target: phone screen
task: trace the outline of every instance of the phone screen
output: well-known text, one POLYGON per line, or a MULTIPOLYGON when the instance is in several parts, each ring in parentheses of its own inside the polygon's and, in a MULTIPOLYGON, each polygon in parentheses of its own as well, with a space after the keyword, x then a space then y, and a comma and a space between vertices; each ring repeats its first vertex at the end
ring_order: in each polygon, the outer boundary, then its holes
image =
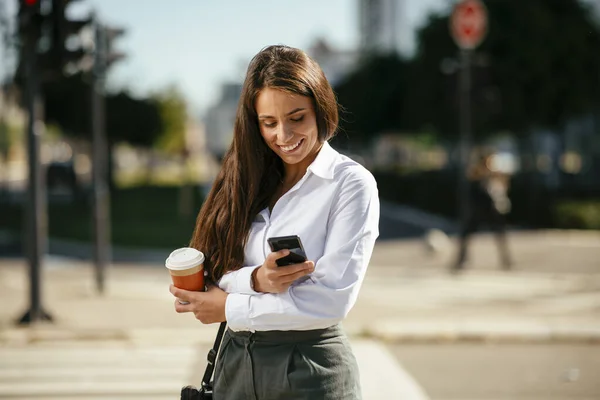
POLYGON ((286 236, 284 237, 279 237, 269 238, 268 241, 272 251, 278 251, 284 249, 289 249, 291 253, 286 256, 277 260, 276 262, 278 266, 283 266, 297 264, 307 261, 306 253, 298 236, 286 236))

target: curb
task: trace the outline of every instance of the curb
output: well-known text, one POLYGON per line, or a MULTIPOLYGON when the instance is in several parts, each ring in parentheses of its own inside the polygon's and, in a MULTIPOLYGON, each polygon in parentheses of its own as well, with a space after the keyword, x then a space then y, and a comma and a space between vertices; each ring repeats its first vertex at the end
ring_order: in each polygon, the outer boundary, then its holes
POLYGON ((446 233, 453 233, 457 232, 459 228, 459 224, 445 217, 430 213, 426 211, 402 204, 398 204, 390 202, 384 200, 380 200, 381 212, 390 218, 398 220, 404 223, 409 224, 424 230, 437 229, 444 231, 446 233))
POLYGON ((49 344, 82 342, 114 342, 138 344, 167 345, 172 345, 174 341, 174 333, 176 333, 177 345, 195 345, 200 344, 213 345, 216 335, 219 326, 199 327, 198 329, 178 328, 127 329, 78 329, 59 327, 45 326, 41 325, 31 327, 11 328, 0 330, 0 346, 24 346, 34 344, 49 344))
POLYGON ((389 343, 429 343, 462 342, 529 343, 600 343, 600 324, 581 324, 577 326, 565 326, 569 323, 558 324, 546 323, 537 323, 528 321, 508 322, 475 322, 453 323, 430 323, 426 322, 404 323, 391 321, 380 323, 362 332, 362 336, 369 337, 389 343))
MULTIPOLYGON (((163 249, 149 248, 138 248, 115 245, 111 245, 111 263, 125 263, 148 264, 161 264, 168 255, 171 250, 167 248, 163 249)), ((93 261, 94 248, 94 244, 90 242, 48 237, 46 256, 56 256, 65 257, 80 261, 93 261)), ((24 258, 22 238, 20 236, 5 230, 0 230, 0 250, 4 247, 6 251, 14 257, 24 258)))
MULTIPOLYGON (((376 326, 359 329, 346 329, 347 336, 353 340, 373 340, 391 344, 408 343, 447 343, 470 342, 519 343, 573 343, 600 344, 600 324, 588 324, 568 327, 563 325, 525 322, 507 322, 499 323, 479 322, 457 323, 430 323, 426 322, 404 323, 389 321, 380 323, 376 326)), ((120 342, 164 344, 173 343, 173 332, 177 332, 178 344, 212 344, 218 327, 208 326, 191 329, 186 328, 110 329, 80 329, 46 326, 29 327, 0 329, 0 346, 23 345, 38 343, 111 341, 120 342)))

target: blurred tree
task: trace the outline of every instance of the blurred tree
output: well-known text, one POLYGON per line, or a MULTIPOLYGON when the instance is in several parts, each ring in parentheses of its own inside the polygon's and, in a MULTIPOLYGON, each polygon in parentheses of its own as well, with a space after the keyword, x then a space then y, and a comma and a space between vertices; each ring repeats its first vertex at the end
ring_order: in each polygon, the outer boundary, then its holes
POLYGON ((406 79, 407 63, 395 54, 382 56, 374 56, 364 60, 361 66, 335 88, 339 103, 341 104, 340 123, 341 132, 335 140, 339 143, 345 144, 349 139, 360 144, 365 144, 373 139, 373 135, 388 130, 393 130, 399 128, 402 122, 401 115, 406 87, 406 79))
MULTIPOLYGON (((153 99, 135 99, 124 90, 115 94, 106 94, 106 129, 109 148, 120 142, 126 142, 132 145, 142 147, 151 147, 156 141, 163 129, 163 123, 158 105, 153 99)), ((45 109, 45 119, 47 123, 53 123, 59 126, 66 135, 91 140, 91 87, 85 76, 81 74, 43 83, 43 90, 45 109)), ((110 186, 114 188, 113 163, 109 162, 110 186)), ((109 158, 112 159, 113 151, 109 149, 109 158)))
POLYGON ((186 100, 179 90, 174 86, 169 86, 164 90, 154 95, 153 98, 158 107, 162 122, 162 129, 154 144, 155 148, 171 153, 180 153, 184 151, 186 147, 186 139, 185 137, 188 117, 186 100))
MULTIPOLYGON (((186 140, 186 134, 188 123, 188 118, 187 103, 182 93, 178 90, 176 86, 172 85, 162 91, 152 96, 158 105, 163 123, 163 129, 154 146, 157 149, 168 153, 180 155, 181 164, 183 173, 179 194, 178 208, 180 217, 185 218, 190 218, 195 211, 193 181, 188 148, 186 140)), ((151 160, 148 172, 152 173, 151 169, 156 163, 151 160)))
POLYGON ((106 113, 106 127, 108 139, 111 144, 119 142, 126 142, 134 146, 147 147, 153 146, 163 129, 164 122, 161 117, 159 105, 153 99, 137 99, 129 95, 127 92, 121 91, 119 93, 107 96, 106 113))
MULTIPOLYGON (((123 91, 115 94, 107 94, 106 99, 106 128, 108 140, 111 145, 120 142, 126 142, 137 146, 148 147, 152 146, 163 129, 163 125, 158 105, 155 101, 146 99, 137 99, 123 91)), ((82 75, 78 74, 58 80, 45 83, 43 88, 45 108, 45 118, 48 123, 57 123, 67 135, 78 137, 91 138, 91 89, 89 84, 82 75)))
MULTIPOLYGON (((569 118, 600 109, 600 29, 587 6, 575 0, 530 0, 523 2, 496 0, 484 0, 489 14, 489 35, 473 56, 472 75, 473 87, 472 100, 475 140, 505 129, 524 136, 533 127, 559 128, 569 118)), ((384 130, 419 131, 426 129, 448 137, 458 137, 458 50, 449 33, 449 18, 447 14, 431 16, 418 33, 418 48, 413 60, 404 61, 395 56, 376 56, 367 60, 335 89, 342 107, 341 136, 338 140, 347 141, 346 133, 355 141, 363 143, 384 130)))
POLYGON ((70 77, 54 81, 44 82, 42 89, 44 101, 45 118, 46 123, 58 125, 67 135, 77 137, 89 137, 91 141, 91 120, 90 115, 91 109, 90 86, 82 80, 82 75, 75 75, 70 77))
MULTIPOLYGON (((527 203, 526 212, 528 221, 535 224, 544 219, 544 213, 552 197, 540 183, 538 170, 535 163, 537 150, 530 135, 533 129, 540 128, 561 131, 569 119, 600 111, 600 28, 589 7, 576 0, 529 0, 525 2, 498 0, 484 0, 488 10, 488 35, 473 57, 472 115, 474 140, 478 141, 499 131, 509 131, 518 136, 524 163, 524 187, 517 190, 514 184, 513 195, 518 192, 516 203, 527 203)), ((456 59, 459 51, 450 36, 448 15, 433 15, 418 33, 418 50, 411 64, 405 114, 406 124, 416 127, 432 124, 436 131, 450 137, 458 137, 458 108, 456 59)))
MULTIPOLYGON (((533 127, 559 128, 569 118, 600 109, 600 28, 594 21, 591 13, 586 6, 575 0, 529 0, 525 2, 486 0, 489 22, 488 36, 475 54, 473 97, 475 134, 483 135, 505 129, 524 135, 533 127)), ((457 106, 456 85, 457 73, 452 73, 452 60, 457 54, 457 49, 448 32, 448 15, 433 15, 418 34, 418 50, 411 66, 406 115, 408 124, 415 126, 431 123, 441 132, 448 134, 457 133, 457 106)))

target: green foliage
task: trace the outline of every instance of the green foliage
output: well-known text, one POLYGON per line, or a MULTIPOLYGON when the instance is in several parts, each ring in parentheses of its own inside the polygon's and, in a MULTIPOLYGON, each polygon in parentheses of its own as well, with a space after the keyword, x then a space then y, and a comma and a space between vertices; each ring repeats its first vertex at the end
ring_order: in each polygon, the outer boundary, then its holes
POLYGON ((22 130, 8 124, 6 120, 0 120, 0 154, 5 154, 20 138, 19 132, 22 130))
POLYGON ((526 2, 510 2, 499 0, 488 0, 487 4, 490 16, 490 34, 480 50, 491 55, 491 81, 499 88, 502 99, 502 114, 494 121, 499 127, 516 131, 524 130, 532 126, 559 127, 568 118, 600 109, 600 28, 592 19, 592 13, 578 1, 568 0, 530 0, 526 2))
POLYGON ((600 201, 562 201, 557 203, 553 210, 554 217, 559 228, 580 229, 600 229, 600 201))
POLYGON ((106 102, 106 128, 109 141, 113 143, 121 141, 134 145, 147 147, 151 147, 155 142, 163 128, 163 122, 158 104, 154 101, 145 99, 138 99, 131 97, 127 92, 121 92, 116 94, 108 96, 106 102))
MULTIPOLYGON (((590 14, 578 1, 564 0, 533 0, 525 2, 515 2, 500 0, 488 0, 489 34, 477 52, 488 56, 489 66, 474 67, 474 115, 480 117, 475 120, 475 130, 485 134, 494 131, 505 129, 522 133, 532 126, 558 127, 570 117, 600 108, 600 29, 591 19, 590 14), (490 89, 497 89, 499 104, 486 103, 486 92, 490 89), (494 112, 495 106, 499 106, 498 112, 494 112)), ((445 78, 439 68, 440 60, 455 56, 456 48, 448 34, 448 16, 434 16, 419 34, 419 48, 413 71, 417 75, 413 81, 425 82, 429 76, 429 89, 420 91, 424 95, 416 102, 418 110, 424 110, 428 104, 436 124, 444 131, 449 131, 457 110, 455 99, 441 104, 439 99, 452 97, 443 94, 449 90, 455 93, 457 74, 445 78)), ((427 121, 427 116, 421 115, 423 122, 427 121)))
POLYGON ((153 96, 154 100, 157 104, 163 125, 163 128, 155 143, 156 148, 172 153, 178 153, 184 150, 186 146, 185 138, 188 114, 186 100, 178 89, 174 86, 170 86, 165 90, 153 96))
MULTIPOLYGON (((115 94, 110 94, 105 97, 106 123, 106 129, 108 140, 112 143, 124 141, 134 145, 149 147, 153 144, 163 128, 163 124, 157 103, 151 100, 135 98, 123 91, 115 94)), ((76 75, 47 83, 43 87, 45 106, 46 122, 59 125, 62 131, 71 136, 87 138, 91 140, 92 120, 91 89, 90 84, 84 75, 76 75)))
MULTIPOLYGON (((180 217, 178 209, 179 187, 158 187, 154 186, 123 189, 116 189, 111 196, 111 213, 112 241, 114 245, 145 248, 167 249, 188 245, 195 223, 195 215, 190 218, 180 217)), ((93 241, 92 202, 79 199, 73 203, 50 203, 48 209, 48 227, 50 237, 86 242, 93 241)), ((5 229, 17 233, 23 228, 24 209, 25 204, 0 204, 2 211, 6 211, 5 218, 0 219, 0 229, 5 229)), ((193 202, 197 212, 203 200, 200 192, 195 190, 193 202)))
POLYGON ((84 82, 84 75, 76 75, 69 77, 54 81, 44 83, 42 87, 46 123, 58 125, 65 134, 77 137, 87 137, 91 139, 91 90, 89 82, 84 82))

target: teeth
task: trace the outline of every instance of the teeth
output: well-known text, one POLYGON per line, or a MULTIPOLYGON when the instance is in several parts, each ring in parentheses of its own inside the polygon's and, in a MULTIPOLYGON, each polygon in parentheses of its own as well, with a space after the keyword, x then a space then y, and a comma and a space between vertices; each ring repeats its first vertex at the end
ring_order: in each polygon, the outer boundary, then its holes
POLYGON ((301 141, 299 141, 299 142, 291 146, 286 146, 288 147, 281 146, 282 150, 286 151, 287 152, 291 151, 298 147, 300 145, 301 141))

